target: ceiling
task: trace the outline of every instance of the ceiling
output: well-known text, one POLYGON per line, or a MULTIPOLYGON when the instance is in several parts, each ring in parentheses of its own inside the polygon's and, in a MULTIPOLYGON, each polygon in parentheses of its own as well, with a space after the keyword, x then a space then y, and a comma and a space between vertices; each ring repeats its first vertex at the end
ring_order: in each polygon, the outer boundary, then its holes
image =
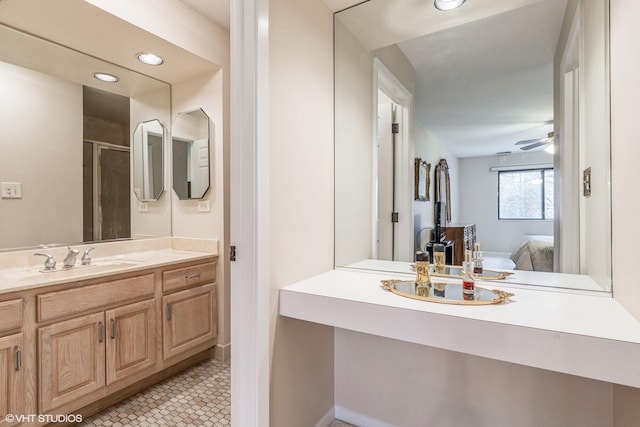
POLYGON ((566 1, 548 0, 398 44, 416 70, 416 119, 459 157, 475 157, 507 151, 520 151, 514 142, 545 137, 553 128, 553 61, 564 13, 566 1))
POLYGON ((230 28, 230 0, 180 0, 184 3, 210 20, 228 31, 230 28))
MULTIPOLYGON (((513 145, 520 140, 542 138, 553 129, 553 100, 552 65, 567 0, 469 0, 458 10, 443 13, 435 9, 431 0, 418 3, 414 0, 373 0, 359 5, 360 0, 321 0, 333 13, 358 5, 340 14, 341 18, 367 49, 373 50, 397 43, 416 70, 416 91, 415 118, 459 157, 472 157, 519 150, 513 145)), ((180 0, 228 31, 230 20, 230 0, 180 0)))
POLYGON ((489 155, 507 151, 521 151, 514 144, 519 140, 544 138, 553 128, 553 61, 567 0, 468 0, 462 8, 448 12, 437 11, 430 0, 417 4, 415 0, 373 0, 338 14, 340 18, 366 49, 372 50, 397 44, 414 67, 416 74, 415 118, 459 158, 489 155))

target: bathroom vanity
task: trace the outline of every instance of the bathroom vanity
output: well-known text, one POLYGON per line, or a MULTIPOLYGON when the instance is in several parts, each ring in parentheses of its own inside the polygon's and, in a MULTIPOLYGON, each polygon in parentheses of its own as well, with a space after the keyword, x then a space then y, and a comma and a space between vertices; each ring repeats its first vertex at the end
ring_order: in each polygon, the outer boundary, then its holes
MULTIPOLYGON (((0 426, 20 425, 18 421, 6 422, 5 414, 81 414, 86 416, 210 356, 210 349, 216 344, 217 326, 216 253, 182 250, 170 247, 98 258, 90 265, 52 272, 41 272, 39 267, 0 269, 0 404, 0 426)), ((23 251, 24 257, 31 257, 30 251, 23 251)))

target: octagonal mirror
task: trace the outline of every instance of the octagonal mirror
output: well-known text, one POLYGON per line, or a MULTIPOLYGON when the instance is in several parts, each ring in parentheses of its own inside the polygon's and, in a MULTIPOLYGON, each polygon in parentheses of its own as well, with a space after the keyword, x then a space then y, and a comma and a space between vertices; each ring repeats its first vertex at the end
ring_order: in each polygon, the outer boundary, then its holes
POLYGON ((134 193, 140 201, 155 201, 159 199, 164 190, 164 174, 163 170, 164 158, 164 127, 158 119, 139 123, 136 128, 133 135, 133 183, 134 193))
POLYGON ((174 122, 172 128, 173 179, 173 189, 180 200, 202 199, 210 187, 210 122, 209 117, 201 108, 193 111, 179 113, 174 122))

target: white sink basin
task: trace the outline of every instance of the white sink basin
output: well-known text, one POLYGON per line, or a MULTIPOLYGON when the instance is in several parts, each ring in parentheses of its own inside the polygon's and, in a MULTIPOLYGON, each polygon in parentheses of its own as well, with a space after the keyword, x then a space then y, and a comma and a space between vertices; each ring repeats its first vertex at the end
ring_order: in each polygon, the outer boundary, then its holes
POLYGON ((36 279, 51 280, 80 277, 134 267, 140 264, 136 262, 128 260, 114 260, 112 261, 95 261, 89 265, 79 265, 69 268, 57 268, 53 270, 45 270, 42 268, 34 268, 15 272, 9 275, 18 280, 32 280, 36 279))

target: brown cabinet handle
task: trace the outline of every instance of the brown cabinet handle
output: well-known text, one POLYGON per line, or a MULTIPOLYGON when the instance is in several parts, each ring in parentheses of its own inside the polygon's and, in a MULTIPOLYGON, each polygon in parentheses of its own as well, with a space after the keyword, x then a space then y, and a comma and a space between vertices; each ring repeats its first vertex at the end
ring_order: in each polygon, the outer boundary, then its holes
POLYGON ((18 371, 21 369, 22 365, 21 350, 19 346, 15 346, 16 360, 16 371, 18 371))
POLYGON ((200 277, 200 273, 194 273, 196 274, 189 275, 185 275, 185 279, 196 279, 200 277))
POLYGON ((166 314, 166 319, 169 321, 173 320, 172 319, 172 305, 171 303, 167 303, 166 314))
POLYGON ((104 340, 104 335, 105 331, 104 330, 104 326, 103 322, 99 322, 98 325, 98 340, 99 342, 103 342, 104 340))
POLYGON ((116 323, 115 319, 112 319, 110 320, 111 324, 111 339, 115 339, 116 335, 116 323))

